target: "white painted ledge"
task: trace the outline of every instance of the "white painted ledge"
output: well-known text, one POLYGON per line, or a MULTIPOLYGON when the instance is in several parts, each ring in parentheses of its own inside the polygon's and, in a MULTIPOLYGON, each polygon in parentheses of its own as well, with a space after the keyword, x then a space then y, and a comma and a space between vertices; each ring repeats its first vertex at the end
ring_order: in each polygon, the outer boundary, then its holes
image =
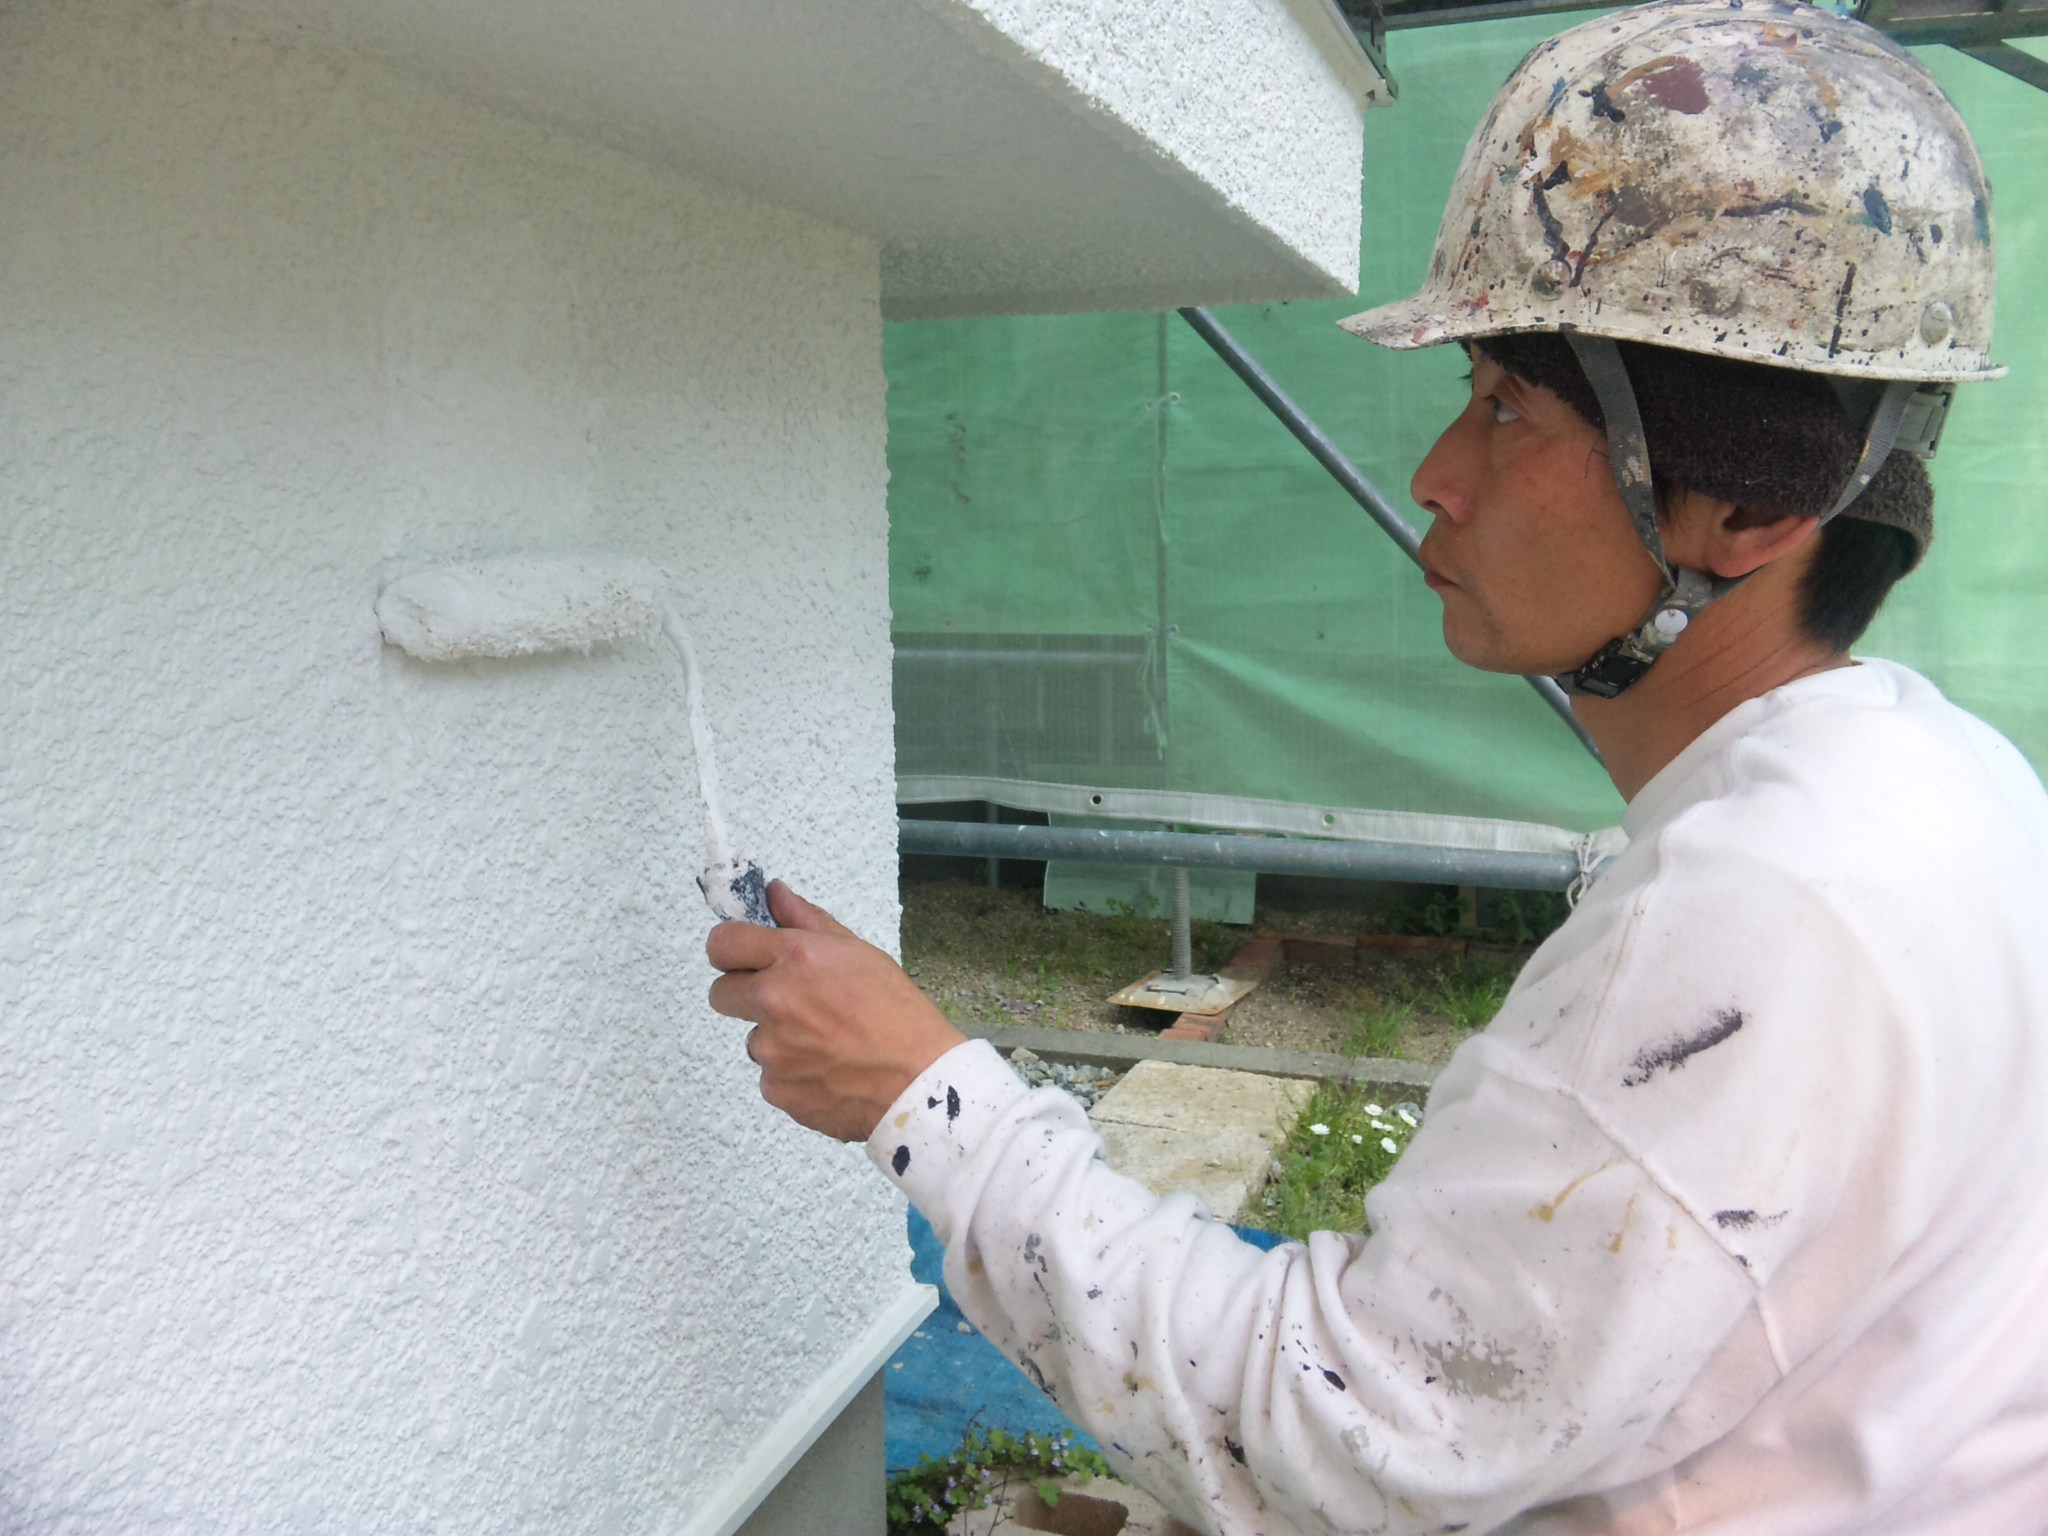
POLYGON ((922 1284, 910 1287, 896 1303, 874 1320, 854 1344, 766 1429, 750 1454, 738 1463, 702 1507, 681 1527, 681 1536, 731 1536, 747 1520, 911 1333, 938 1305, 937 1287, 922 1284))
POLYGON ((881 249, 884 311, 894 317, 1142 308, 1338 296, 1356 287, 1364 106, 1390 98, 1385 81, 1327 0, 686 0, 200 0, 286 44, 370 57, 455 91, 554 122, 872 237, 881 249))

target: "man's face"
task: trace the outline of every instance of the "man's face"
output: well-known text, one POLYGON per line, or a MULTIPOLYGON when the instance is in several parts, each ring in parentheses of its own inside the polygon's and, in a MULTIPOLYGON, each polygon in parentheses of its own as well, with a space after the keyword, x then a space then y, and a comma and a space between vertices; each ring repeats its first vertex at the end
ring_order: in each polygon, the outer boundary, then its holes
POLYGON ((1574 669, 1610 640, 1638 625, 1661 588, 1661 574, 1635 533, 1609 466, 1604 438, 1554 394, 1516 379, 1482 352, 1474 350, 1470 402, 1440 437, 1413 477, 1410 494, 1434 519, 1420 551, 1428 583, 1443 601, 1445 645, 1463 662, 1486 671, 1552 675, 1574 669))

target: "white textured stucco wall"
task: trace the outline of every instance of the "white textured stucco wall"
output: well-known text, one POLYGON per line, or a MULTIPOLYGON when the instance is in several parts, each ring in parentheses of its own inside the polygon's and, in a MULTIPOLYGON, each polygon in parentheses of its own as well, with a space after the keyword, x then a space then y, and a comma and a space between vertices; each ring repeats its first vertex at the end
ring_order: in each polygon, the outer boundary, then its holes
POLYGON ((859 1155, 796 1130, 757 1102, 736 1027, 706 1008, 699 834, 682 713, 651 650, 430 670, 380 647, 371 601, 391 568, 479 552, 595 548, 645 554, 696 573, 690 592, 736 834, 765 861, 875 936, 895 935, 877 246, 863 238, 342 60, 277 47, 182 5, 55 0, 0 5, 0 701, 0 1530, 654 1531, 684 1527, 776 1415, 907 1291, 899 1208, 859 1155))

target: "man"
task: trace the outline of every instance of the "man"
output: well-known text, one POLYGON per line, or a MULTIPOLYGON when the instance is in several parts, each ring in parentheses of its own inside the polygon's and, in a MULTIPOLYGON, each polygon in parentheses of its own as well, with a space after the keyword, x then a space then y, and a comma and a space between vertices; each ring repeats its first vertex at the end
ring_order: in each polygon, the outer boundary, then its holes
POLYGON ((1559 675, 1625 798, 1630 843, 1523 973, 1498 1018, 1448 1065, 1408 1153, 1367 1202, 1371 1231, 1256 1253, 1182 1194, 1161 1201, 1105 1167, 1080 1109, 1055 1091, 1028 1092, 985 1044, 966 1044, 891 962, 782 888, 773 897, 786 930, 715 929, 713 1006, 748 1020, 767 1101, 869 1152, 932 1221, 961 1307, 1095 1436, 1119 1468, 1193 1523, 1220 1532, 2038 1532, 2048 1528, 2048 1061, 2048 798, 2015 749, 1903 667, 1851 660, 1847 648, 1930 535, 1927 453, 1954 381, 1991 377, 1988 195, 1965 131, 1925 73, 1868 28, 1797 5, 1683 2, 1600 17, 1537 49, 1503 88, 1466 154, 1424 290, 1345 324, 1384 345, 1464 344, 1472 360, 1472 399, 1416 472, 1412 493, 1435 520, 1422 550, 1451 651, 1478 668, 1559 675))

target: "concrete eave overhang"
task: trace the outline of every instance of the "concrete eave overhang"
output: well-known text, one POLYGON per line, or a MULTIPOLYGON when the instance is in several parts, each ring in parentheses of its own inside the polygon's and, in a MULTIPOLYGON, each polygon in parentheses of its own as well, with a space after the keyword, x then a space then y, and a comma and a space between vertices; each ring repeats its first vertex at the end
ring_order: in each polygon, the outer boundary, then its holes
POLYGON ((206 0, 278 36, 310 37, 591 135, 872 236, 881 245, 885 311, 895 318, 1136 308, 1333 296, 1356 289, 1362 109, 1390 93, 1330 0, 673 0, 206 0))

